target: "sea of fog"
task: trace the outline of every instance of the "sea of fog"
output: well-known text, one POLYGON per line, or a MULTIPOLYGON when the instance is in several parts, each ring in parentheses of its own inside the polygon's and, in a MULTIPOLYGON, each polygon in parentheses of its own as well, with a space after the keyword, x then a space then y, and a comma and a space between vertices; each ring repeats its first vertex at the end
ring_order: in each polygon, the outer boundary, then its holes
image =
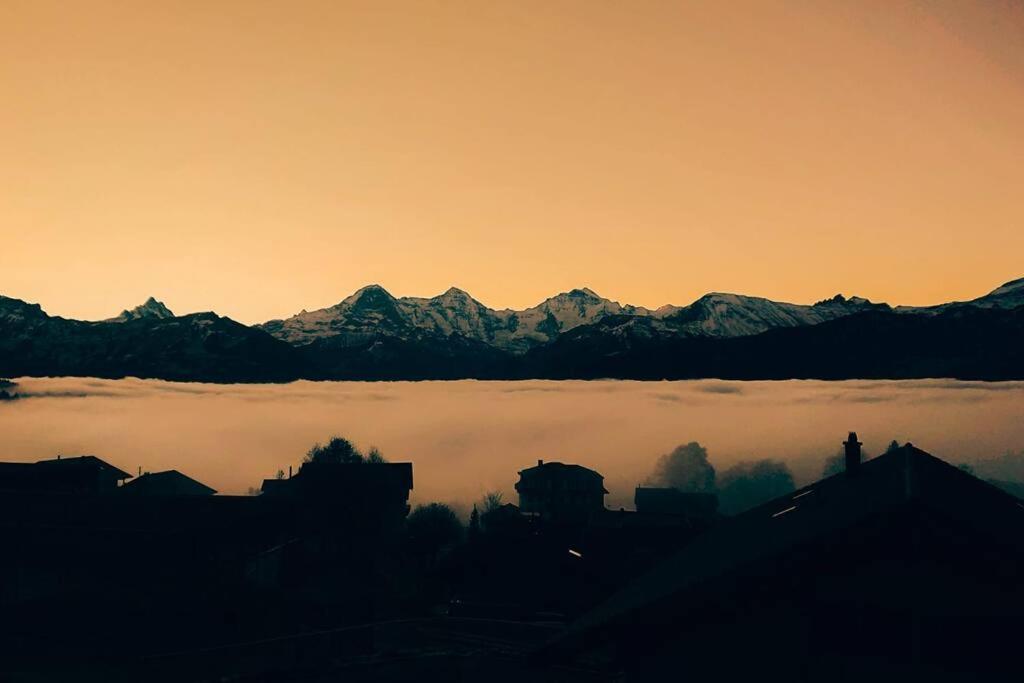
POLYGON ((463 506, 488 491, 499 490, 512 501, 517 472, 541 459, 580 463, 605 475, 609 506, 631 506, 633 488, 648 476, 657 458, 682 443, 697 441, 707 448, 711 462, 720 470, 742 460, 773 458, 787 462, 799 483, 817 479, 825 458, 835 453, 848 431, 857 430, 869 454, 879 454, 891 440, 908 441, 953 463, 981 461, 1024 449, 1024 382, 991 383, 932 380, 915 381, 653 382, 598 381, 446 382, 298 382, 282 385, 214 385, 131 379, 17 379, 20 400, 0 402, 0 461, 30 461, 57 455, 94 454, 131 473, 176 468, 225 493, 243 493, 279 470, 298 465, 311 444, 341 434, 365 449, 375 444, 389 460, 414 462, 414 501, 441 500, 463 506))

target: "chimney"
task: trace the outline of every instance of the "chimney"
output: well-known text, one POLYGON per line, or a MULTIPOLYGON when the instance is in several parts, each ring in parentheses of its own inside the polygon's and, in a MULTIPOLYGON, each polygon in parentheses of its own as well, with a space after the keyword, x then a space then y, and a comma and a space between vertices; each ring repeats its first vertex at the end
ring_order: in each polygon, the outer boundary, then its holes
POLYGON ((289 465, 288 477, 289 479, 292 478, 292 467, 293 466, 289 465))
POLYGON ((543 459, 538 459, 537 464, 538 467, 543 465, 544 463, 543 459))
POLYGON ((861 463, 861 459, 862 455, 861 450, 862 442, 858 441, 856 432, 850 432, 847 441, 843 444, 845 448, 845 468, 847 474, 852 474, 857 471, 861 463))

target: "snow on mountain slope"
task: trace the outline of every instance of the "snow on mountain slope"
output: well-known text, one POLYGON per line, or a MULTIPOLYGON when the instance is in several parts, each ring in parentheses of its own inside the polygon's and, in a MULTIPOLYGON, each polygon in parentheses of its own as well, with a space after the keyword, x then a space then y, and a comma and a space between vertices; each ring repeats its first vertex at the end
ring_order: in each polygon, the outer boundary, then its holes
POLYGON ((431 298, 407 297, 397 300, 399 308, 412 325, 420 329, 443 335, 459 334, 468 338, 489 343, 494 343, 496 328, 504 324, 502 318, 495 312, 474 299, 468 293, 453 287, 441 295, 431 298))
POLYGON ((124 310, 116 317, 109 319, 104 322, 125 322, 142 318, 166 319, 175 317, 173 313, 161 302, 157 300, 153 297, 149 297, 144 303, 131 309, 124 310))
POLYGON ((1020 278, 1006 283, 984 296, 969 302, 972 305, 985 308, 996 308, 1009 309, 1018 307, 1024 305, 1024 278, 1020 278))
POLYGON ((913 306, 898 306, 894 310, 900 313, 904 313, 934 315, 954 307, 972 306, 978 308, 984 308, 1013 309, 1024 305, 1024 277, 1005 283, 984 296, 963 302, 953 302, 945 303, 934 306, 919 307, 913 306))
POLYGON ((777 302, 762 298, 723 293, 712 293, 702 297, 689 306, 679 308, 671 307, 662 307, 655 313, 660 319, 676 328, 679 333, 689 336, 735 337, 757 334, 773 328, 812 325, 873 308, 889 308, 884 304, 876 304, 859 297, 844 298, 841 294, 810 306, 777 302))
POLYGON ((589 289, 575 289, 547 299, 536 306, 519 311, 490 309, 461 290, 453 288, 433 298, 405 297, 396 299, 380 286, 372 285, 358 291, 335 306, 311 312, 304 311, 288 319, 269 321, 260 327, 276 337, 297 346, 307 345, 323 338, 340 337, 342 342, 359 343, 384 335, 408 339, 426 334, 441 337, 457 335, 507 351, 520 353, 553 340, 567 331, 614 317, 641 318, 659 321, 649 330, 674 335, 728 337, 755 334, 777 327, 789 327, 814 324, 878 306, 864 299, 835 297, 810 306, 775 302, 760 298, 718 293, 706 295, 689 306, 664 306, 655 311, 622 304, 601 297, 589 289))
POLYGON ((462 290, 452 288, 438 296, 430 298, 410 297, 395 298, 376 284, 361 289, 335 306, 311 312, 304 311, 288 319, 270 321, 260 326, 269 333, 294 345, 306 345, 324 337, 343 335, 356 342, 384 334, 407 338, 424 333, 446 337, 455 334, 512 352, 521 352, 552 339, 562 332, 580 325, 594 322, 608 315, 629 314, 647 314, 647 310, 618 304, 600 297, 588 289, 578 289, 549 298, 537 306, 522 311, 489 309, 462 290))
POLYGON ((409 326, 399 309, 397 300, 378 284, 364 287, 332 307, 313 311, 304 311, 285 320, 274 320, 258 326, 274 336, 296 346, 306 345, 322 338, 342 336, 354 343, 373 338, 378 332, 398 334, 409 326))
POLYGON ((619 315, 642 316, 651 315, 647 309, 621 304, 601 297, 588 288, 582 288, 559 294, 544 301, 536 306, 520 311, 506 309, 496 312, 505 322, 504 328, 495 336, 495 343, 510 350, 524 351, 533 346, 553 340, 560 334, 580 326, 595 323, 607 317, 619 315))

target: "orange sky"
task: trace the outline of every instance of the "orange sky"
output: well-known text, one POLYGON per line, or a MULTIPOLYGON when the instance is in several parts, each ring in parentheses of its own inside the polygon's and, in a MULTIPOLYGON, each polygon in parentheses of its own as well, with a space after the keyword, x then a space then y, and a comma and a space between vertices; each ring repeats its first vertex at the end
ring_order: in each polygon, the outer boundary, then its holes
POLYGON ((154 294, 178 313, 211 309, 249 323, 332 304, 365 283, 378 282, 397 295, 434 295, 455 284, 493 307, 524 307, 572 286, 588 286, 609 298, 640 305, 683 304, 708 291, 735 291, 806 303, 841 291, 896 303, 923 304, 977 296, 1024 272, 1024 4, 1002 0, 845 2, 364 2, 122 2, 3 0, 0 11, 0 293, 39 302, 54 315, 101 319, 154 294))

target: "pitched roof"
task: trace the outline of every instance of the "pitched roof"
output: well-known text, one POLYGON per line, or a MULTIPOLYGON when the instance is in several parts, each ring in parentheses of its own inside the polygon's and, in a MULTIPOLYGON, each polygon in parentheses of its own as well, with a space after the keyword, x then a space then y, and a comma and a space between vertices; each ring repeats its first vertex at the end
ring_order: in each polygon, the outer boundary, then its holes
POLYGON ((34 465, 38 468, 37 471, 42 472, 55 471, 68 472, 72 471, 81 472, 92 470, 118 480, 128 479, 133 476, 92 455, 85 455, 81 456, 61 457, 37 461, 34 465))
POLYGON ((176 470, 170 470, 156 473, 146 473, 123 486, 121 490, 126 493, 146 495, 177 495, 181 496, 194 495, 215 495, 216 490, 201 483, 176 470))
POLYGON ((1019 499, 909 444, 862 464, 852 476, 844 472, 822 480, 736 516, 693 541, 673 557, 651 570, 574 623, 554 647, 559 648, 577 640, 584 632, 621 622, 637 611, 696 589, 707 580, 725 575, 818 538, 828 536, 886 510, 913 501, 931 506, 1024 551, 1024 503, 1019 499))
POLYGON ((559 462, 545 462, 541 461, 535 466, 519 471, 520 481, 515 484, 515 489, 519 491, 530 488, 534 482, 550 477, 571 477, 578 481, 590 480, 596 485, 602 487, 603 492, 607 495, 608 491, 603 489, 603 483, 604 477, 599 472, 577 464, 570 464, 559 462))
POLYGON ((579 474, 590 475, 603 479, 602 475, 596 471, 580 465, 558 462, 546 462, 540 461, 537 465, 524 469, 519 472, 520 475, 532 475, 552 473, 566 473, 570 472, 579 474))

